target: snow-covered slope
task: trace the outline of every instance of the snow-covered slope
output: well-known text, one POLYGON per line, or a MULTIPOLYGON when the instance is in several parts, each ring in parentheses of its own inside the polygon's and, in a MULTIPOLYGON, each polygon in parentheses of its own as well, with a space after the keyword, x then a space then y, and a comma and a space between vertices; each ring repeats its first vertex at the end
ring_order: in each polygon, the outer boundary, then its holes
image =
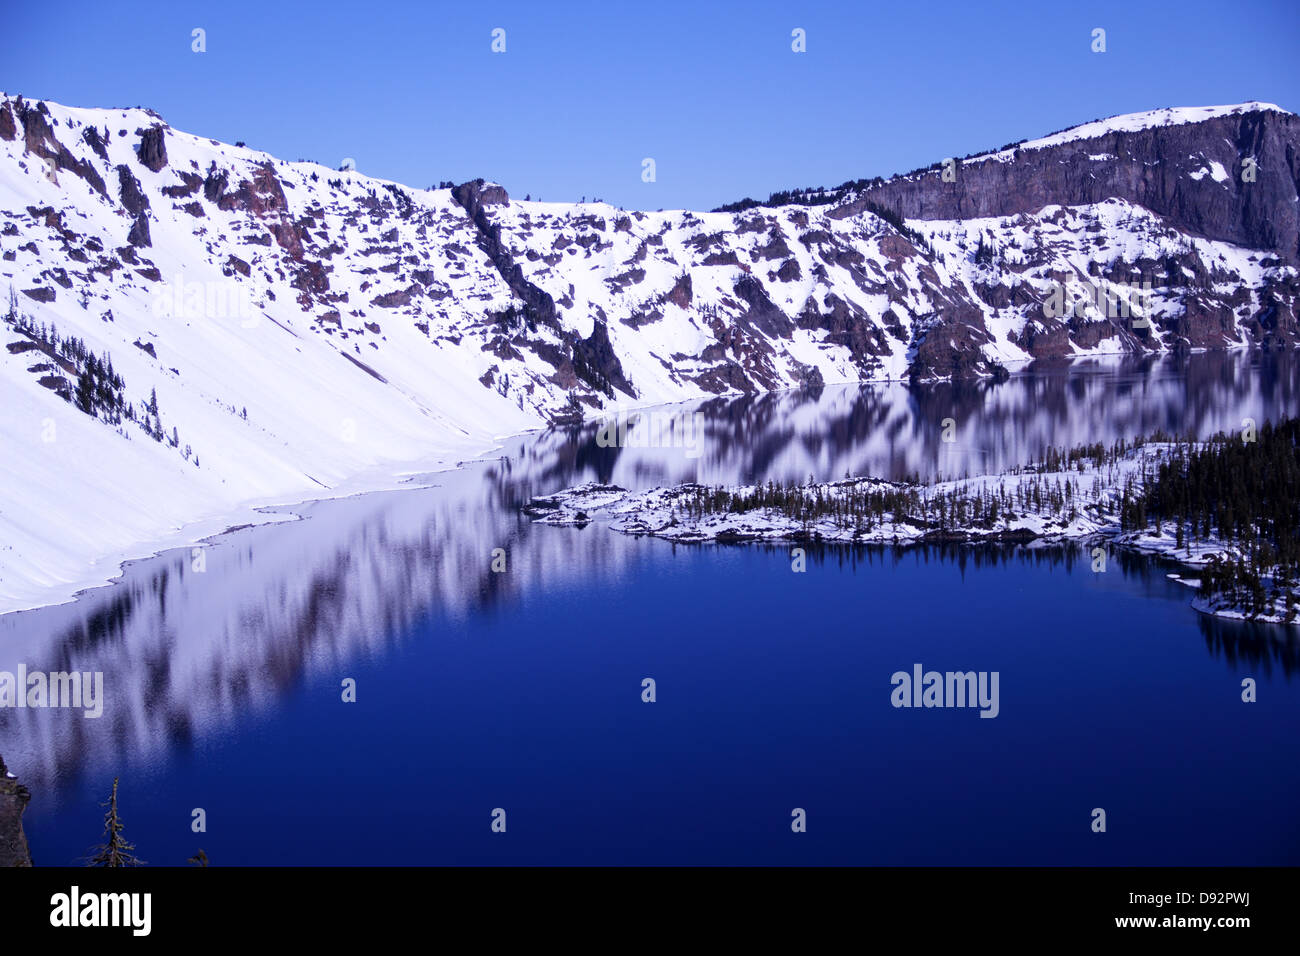
MULTIPOLYGON (((729 213, 627 212, 607 205, 522 202, 487 181, 424 191, 175 131, 147 109, 76 109, 0 95, 0 295, 14 291, 0 346, 0 611, 30 606, 111 577, 122 559, 252 518, 251 507, 388 485, 403 471, 428 470, 487 449, 502 435, 617 408, 830 382, 982 374, 1037 357, 1294 341, 1296 272, 1285 256, 1174 228, 1168 219, 1120 197, 957 222, 921 216, 892 224, 871 210, 794 205, 729 213), (1111 287, 1152 280, 1151 331, 1087 304, 1055 318, 1045 313, 1056 288, 1111 287)), ((1188 190, 1225 190, 1208 149, 1184 175, 1188 190)))

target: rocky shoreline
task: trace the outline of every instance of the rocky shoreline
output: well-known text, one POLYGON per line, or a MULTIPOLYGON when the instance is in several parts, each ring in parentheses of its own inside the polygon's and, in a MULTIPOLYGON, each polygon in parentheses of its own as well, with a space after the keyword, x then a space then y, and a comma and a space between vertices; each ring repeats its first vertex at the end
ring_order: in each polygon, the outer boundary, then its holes
POLYGON ((22 817, 30 798, 30 793, 8 770, 0 755, 0 867, 30 867, 32 862, 28 845, 22 825, 22 817))
MULTIPOLYGON (((1194 542, 1181 538, 1172 527, 1136 530, 1124 529, 1120 516, 1127 497, 1176 446, 1152 442, 1131 450, 1120 460, 1088 462, 1081 457, 1052 471, 1038 465, 1000 474, 929 483, 897 482, 863 477, 793 486, 762 485, 727 488, 690 483, 636 493, 616 485, 590 483, 532 499, 520 510, 539 524, 583 527, 600 517, 615 532, 661 538, 677 543, 738 543, 762 541, 791 543, 885 545, 1029 543, 1069 541, 1094 544, 1093 558, 1103 560, 1112 548, 1171 559, 1189 570, 1177 579, 1195 588, 1200 582, 1195 574, 1217 558, 1236 559, 1242 551, 1234 544, 1213 538, 1194 542)), ((1251 613, 1222 599, 1199 596, 1192 602, 1198 611, 1224 617, 1272 623, 1300 623, 1287 611, 1285 592, 1265 613, 1251 613)))

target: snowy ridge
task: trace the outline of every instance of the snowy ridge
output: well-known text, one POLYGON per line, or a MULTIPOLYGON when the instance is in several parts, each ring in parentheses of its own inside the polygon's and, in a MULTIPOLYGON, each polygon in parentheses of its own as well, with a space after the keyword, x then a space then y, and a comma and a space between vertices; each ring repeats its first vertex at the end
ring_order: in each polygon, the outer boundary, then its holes
MULTIPOLYGON (((626 408, 830 383, 985 375, 1037 358, 1246 346, 1286 334, 1295 299, 1296 269, 1258 251, 1180 233, 1146 209, 1118 200, 985 219, 910 221, 903 231, 869 211, 843 217, 826 208, 759 208, 736 213, 622 211, 608 205, 523 202, 489 181, 425 191, 183 133, 141 109, 76 109, 0 95, 0 298, 14 291, 20 321, 0 321, 0 612, 47 603, 113 577, 122 561, 266 517, 258 507, 397 485, 404 473, 433 471, 489 449, 504 435, 626 408), (1117 286, 1154 275, 1151 335, 1086 303, 1064 319, 1045 318, 1044 303, 1061 280, 1117 286), (68 400, 82 383, 83 369, 58 351, 73 339, 85 352, 110 358, 133 421, 92 418, 68 400), (156 395, 156 441, 139 420, 156 395)), ((1223 189, 1212 166, 1198 159, 1188 184, 1223 189)))
POLYGON ((1118 115, 1081 124, 1041 138, 1025 141, 1009 149, 978 155, 966 161, 974 163, 992 159, 1001 162, 1013 160, 1016 150, 1035 150, 1097 138, 1116 133, 1130 133, 1154 128, 1191 124, 1215 118, 1262 111, 1289 114, 1287 110, 1275 104, 1251 101, 1238 104, 1198 107, 1173 107, 1118 115))

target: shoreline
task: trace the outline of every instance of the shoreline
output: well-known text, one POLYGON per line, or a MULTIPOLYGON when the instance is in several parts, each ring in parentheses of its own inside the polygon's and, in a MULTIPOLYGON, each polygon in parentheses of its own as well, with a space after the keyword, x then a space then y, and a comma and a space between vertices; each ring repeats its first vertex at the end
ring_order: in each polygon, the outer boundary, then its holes
POLYGON ((83 595, 119 584, 130 566, 159 558, 168 553, 196 547, 241 530, 307 519, 299 511, 317 504, 367 495, 429 487, 416 481, 459 470, 468 465, 487 460, 508 443, 530 435, 532 430, 498 438, 493 445, 479 454, 466 457, 452 456, 454 463, 445 465, 443 460, 417 459, 404 465, 402 471, 374 469, 358 474, 314 496, 295 500, 251 500, 217 516, 201 517, 160 537, 143 540, 113 553, 92 558, 87 565, 88 572, 78 581, 48 586, 48 596, 31 602, 18 600, 11 606, 0 603, 0 619, 76 602, 83 595), (113 566, 113 572, 107 576, 92 573, 97 566, 113 566))
POLYGON ((951 544, 973 545, 1053 543, 1104 544, 1091 550, 1095 570, 1104 570, 1112 549, 1167 560, 1186 572, 1174 575, 1181 584, 1198 589, 1191 606, 1199 612, 1227 619, 1299 627, 1300 617, 1286 621, 1285 592, 1281 611, 1274 600, 1268 612, 1250 615, 1218 594, 1208 598, 1199 592, 1200 575, 1213 558, 1239 556, 1238 547, 1217 537, 1192 543, 1162 529, 1125 530, 1115 511, 1134 479, 1166 458, 1177 445, 1152 441, 1129 451, 1124 458, 1106 465, 1048 471, 1028 466, 1004 473, 923 483, 899 482, 863 477, 788 486, 712 486, 690 483, 635 492, 616 485, 589 483, 532 499, 519 510, 536 524, 585 528, 601 515, 608 530, 636 537, 654 537, 676 544, 745 544, 754 542, 822 545, 896 547, 951 544), (989 503, 992 511, 969 520, 945 519, 943 508, 989 503), (1029 504, 1046 489, 1059 495, 1055 502, 1029 504), (782 499, 781 505, 761 504, 766 499, 782 499), (930 512, 938 504, 938 521, 930 512), (1017 512, 1005 506, 1016 501, 1017 512), (814 503, 817 516, 808 517, 814 503))
MULTIPOLYGON (((489 459, 509 445, 563 424, 542 424, 522 431, 495 437, 487 447, 467 453, 433 451, 426 457, 371 467, 306 497, 275 497, 249 500, 215 514, 200 517, 160 535, 140 539, 124 547, 89 559, 75 578, 42 586, 25 580, 12 597, 0 596, 0 618, 73 603, 87 593, 119 583, 129 566, 157 558, 169 552, 197 546, 244 528, 264 526, 301 519, 297 511, 318 503, 370 494, 420 487, 425 480, 489 459)), ((681 410, 726 398, 742 399, 744 395, 683 399, 676 402, 620 403, 585 416, 581 423, 572 422, 567 427, 586 427, 624 415, 663 409, 681 410)), ((1083 355, 1062 361, 1053 373, 1089 375, 1103 370, 1114 360, 1123 360, 1127 355, 1083 355)), ((824 388, 847 388, 906 384, 906 380, 889 378, 827 383, 824 388)), ((1035 374, 1029 368, 1036 363, 1026 361, 1011 371, 1012 379, 1035 374)), ((758 395, 776 395, 799 391, 795 387, 765 391, 758 395)), ((1250 345, 1233 345, 1221 351, 1250 351, 1250 345)), ((975 475, 963 480, 974 481, 987 476, 975 475)))

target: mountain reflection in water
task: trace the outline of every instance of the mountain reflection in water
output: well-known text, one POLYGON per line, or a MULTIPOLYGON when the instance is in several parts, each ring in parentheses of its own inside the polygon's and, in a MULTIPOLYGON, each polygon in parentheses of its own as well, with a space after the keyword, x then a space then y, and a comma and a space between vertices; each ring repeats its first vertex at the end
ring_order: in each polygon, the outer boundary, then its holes
MULTIPOLYGON (((79 710, 0 710, 0 752, 28 786, 54 800, 85 772, 182 751, 250 715, 269 713, 288 691, 359 661, 380 661, 431 612, 454 619, 507 610, 525 593, 570 585, 588 586, 634 574, 648 552, 599 526, 577 535, 533 525, 517 509, 532 497, 591 480, 637 488, 691 481, 730 483, 839 478, 846 474, 949 476, 996 470, 1034 458, 1045 448, 1164 432, 1203 435, 1300 411, 1296 361, 1279 354, 1222 353, 1035 368, 1002 384, 830 386, 815 394, 795 392, 712 400, 658 411, 661 415, 700 415, 704 435, 698 458, 679 448, 601 447, 598 423, 554 429, 510 440, 496 458, 423 479, 427 486, 293 508, 305 519, 236 531, 206 543, 199 571, 189 548, 131 564, 117 584, 87 592, 70 604, 0 617, 0 670, 103 672, 107 701, 103 717, 85 720, 79 710), (509 573, 491 572, 492 549, 507 551, 509 573), (956 442, 941 441, 944 419, 955 421, 956 442)), ((1291 678, 1297 669, 1297 643, 1281 629, 1197 616, 1206 649, 1234 669, 1240 662, 1291 678)), ((978 570, 988 563, 1047 562, 1070 569, 1087 557, 1076 547, 982 548, 923 548, 924 558, 978 570)), ((1117 554, 1114 566, 1125 577, 1167 595, 1166 564, 1117 554)), ((894 549, 842 548, 819 552, 813 560, 888 563, 894 549)))

